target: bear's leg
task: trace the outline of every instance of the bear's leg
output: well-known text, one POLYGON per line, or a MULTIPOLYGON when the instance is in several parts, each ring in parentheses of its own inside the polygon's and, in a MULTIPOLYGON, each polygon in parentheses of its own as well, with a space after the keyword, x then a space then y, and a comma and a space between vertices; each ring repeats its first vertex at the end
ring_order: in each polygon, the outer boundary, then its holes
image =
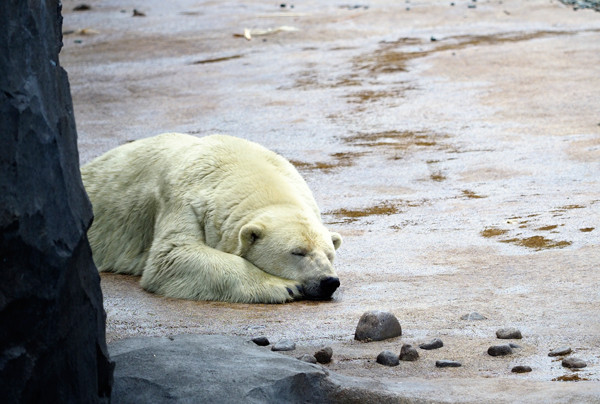
POLYGON ((163 240, 152 247, 141 280, 142 287, 151 292, 171 297, 198 300, 210 300, 251 303, 283 303, 302 297, 301 288, 298 282, 274 276, 263 271, 241 257, 223 252, 198 243, 177 244, 163 240))

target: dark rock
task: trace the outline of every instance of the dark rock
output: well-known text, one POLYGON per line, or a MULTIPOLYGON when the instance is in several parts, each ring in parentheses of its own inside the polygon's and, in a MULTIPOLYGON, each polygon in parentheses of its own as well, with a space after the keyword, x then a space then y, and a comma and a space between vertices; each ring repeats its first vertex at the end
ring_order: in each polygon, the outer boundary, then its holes
POLYGON ((508 345, 495 345, 497 346, 492 346, 488 348, 488 354, 492 356, 503 356, 508 355, 513 353, 512 348, 508 345))
POLYGON ((399 365, 399 360, 398 355, 390 351, 386 350, 380 353, 377 357, 376 361, 380 364, 387 366, 395 366, 399 365))
POLYGON ((502 339, 519 339, 523 338, 521 333, 518 329, 514 328, 510 327, 512 328, 503 328, 496 331, 496 334, 497 338, 502 339))
POLYGON ((316 360, 315 356, 308 354, 304 354, 297 358, 299 359, 299 360, 310 363, 315 364, 317 363, 317 358, 316 360))
POLYGON ((482 320, 486 320, 487 318, 484 316, 476 312, 471 312, 460 317, 461 320, 476 321, 482 320))
POLYGON ((314 353, 314 356, 319 363, 324 364, 330 363, 333 353, 333 351, 331 347, 326 347, 314 353))
POLYGON ((294 342, 286 339, 283 339, 274 344, 271 349, 273 351, 291 351, 296 349, 296 346, 294 342))
POLYGON ((570 354, 572 351, 570 347, 561 347, 551 351, 551 352, 547 355, 551 357, 558 356, 564 356, 570 354))
POLYGON ((460 362, 448 360, 439 360, 437 361, 436 362, 436 367, 442 368, 449 367, 461 367, 462 365, 460 362))
POLYGON ((562 364, 563 367, 572 368, 583 368, 587 366, 586 362, 578 358, 574 357, 570 357, 563 359, 562 364))
POLYGON ((401 348, 399 359, 403 361, 416 361, 419 357, 419 355, 417 351, 412 345, 408 344, 404 344, 401 348))
POLYGON ((428 350, 438 349, 442 347, 443 347, 443 343, 441 339, 437 338, 436 338, 431 341, 432 342, 420 344, 419 346, 421 349, 428 350))
POLYGON ((42 2, 14 1, 0 2, 0 124, 0 243, 0 396, 3 403, 21 402, 92 403, 109 402, 112 382, 112 368, 105 342, 105 321, 99 275, 93 261, 86 233, 92 221, 92 210, 80 178, 75 123, 69 85, 66 73, 59 63, 59 53, 62 46, 62 27, 61 4, 59 0, 47 0, 42 2))
POLYGON ((252 339, 252 343, 253 341, 256 345, 263 346, 267 346, 270 344, 269 339, 263 336, 259 336, 261 337, 256 337, 252 339))
POLYGON ((396 317, 392 314, 388 312, 376 311, 370 311, 363 314, 360 319, 355 332, 355 339, 362 341, 377 341, 396 337, 402 335, 401 327, 396 317))
POLYGON ((511 372, 516 373, 527 373, 532 371, 532 368, 528 366, 522 365, 516 365, 518 366, 514 366, 511 370, 511 372))
POLYGON ((136 9, 134 9, 133 12, 132 16, 135 17, 145 17, 146 15, 145 13, 140 11, 136 9))
POLYGON ((73 11, 87 11, 91 10, 91 6, 87 4, 79 4, 73 8, 73 11))

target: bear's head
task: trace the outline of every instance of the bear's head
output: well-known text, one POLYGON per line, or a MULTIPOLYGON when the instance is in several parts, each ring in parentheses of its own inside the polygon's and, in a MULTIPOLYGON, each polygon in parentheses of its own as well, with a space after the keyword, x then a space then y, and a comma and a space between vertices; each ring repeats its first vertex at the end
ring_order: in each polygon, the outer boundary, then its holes
POLYGON ((340 283, 333 266, 335 251, 341 246, 342 238, 338 233, 328 231, 318 219, 312 218, 310 214, 304 215, 297 212, 285 212, 277 211, 264 214, 242 227, 239 233, 240 255, 264 271, 279 277, 297 281, 305 298, 319 300, 330 299, 340 283))

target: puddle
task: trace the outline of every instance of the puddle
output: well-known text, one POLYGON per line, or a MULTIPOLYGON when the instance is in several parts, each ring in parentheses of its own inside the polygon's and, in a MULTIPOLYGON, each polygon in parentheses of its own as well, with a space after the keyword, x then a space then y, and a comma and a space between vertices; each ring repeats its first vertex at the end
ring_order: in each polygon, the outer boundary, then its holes
POLYGON ((507 233, 509 231, 508 230, 496 228, 488 228, 484 230, 481 233, 482 236, 487 238, 496 237, 507 233))
POLYGON ((576 381, 574 382, 581 381, 586 381, 590 380, 586 378, 582 378, 577 374, 573 374, 571 375, 565 375, 558 377, 552 379, 552 381, 576 381))
POLYGON ((439 135, 417 131, 383 131, 385 132, 365 133, 359 133, 342 139, 346 142, 355 146, 370 147, 385 147, 386 149, 405 150, 411 147, 430 147, 438 145, 438 140, 448 137, 444 135, 439 135))
POLYGON ((579 32, 571 31, 539 31, 530 33, 514 32, 490 35, 471 35, 453 36, 429 41, 418 38, 402 38, 396 41, 388 42, 382 42, 380 48, 373 53, 356 57, 353 64, 360 70, 367 70, 372 73, 381 73, 385 74, 403 72, 407 71, 407 63, 414 59, 424 57, 437 52, 452 50, 458 50, 473 46, 494 45, 510 42, 528 41, 535 39, 553 36, 573 35, 579 32), (431 49, 421 49, 410 51, 401 51, 396 48, 408 45, 414 48, 416 45, 431 46, 431 49))
POLYGON ((479 195, 472 191, 468 190, 462 190, 462 195, 467 198, 476 199, 488 198, 485 196, 479 195))
POLYGON ((382 204, 365 208, 355 209, 350 209, 342 208, 337 210, 326 212, 325 215, 331 215, 343 219, 340 223, 351 223, 356 221, 361 218, 377 215, 394 215, 392 214, 402 213, 397 205, 388 201, 384 201, 382 204))
POLYGON ((209 59, 200 60, 190 63, 194 65, 202 64, 206 64, 215 63, 232 60, 241 58, 243 56, 241 55, 234 55, 230 56, 224 57, 209 59))
POLYGON ((569 241, 556 241, 546 238, 542 236, 533 236, 526 238, 515 238, 503 240, 499 240, 499 242, 506 243, 510 243, 521 246, 537 250, 538 251, 545 249, 558 248, 563 248, 573 244, 569 241))
POLYGON ((309 171, 318 170, 327 173, 337 168, 344 167, 349 167, 355 164, 355 160, 365 154, 360 152, 338 152, 338 153, 329 154, 334 160, 330 162, 307 162, 296 160, 288 160, 300 171, 309 171))

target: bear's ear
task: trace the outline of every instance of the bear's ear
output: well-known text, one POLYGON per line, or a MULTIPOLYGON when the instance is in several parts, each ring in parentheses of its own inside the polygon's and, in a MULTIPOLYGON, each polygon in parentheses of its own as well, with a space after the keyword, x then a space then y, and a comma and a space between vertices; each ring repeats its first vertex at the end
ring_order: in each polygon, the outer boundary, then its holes
POLYGON ((246 252, 249 247, 255 243, 258 239, 262 237, 263 233, 263 229, 261 226, 254 224, 247 224, 242 227, 239 234, 239 240, 242 254, 246 252))
POLYGON ((342 238, 340 234, 335 232, 331 232, 332 241, 335 249, 337 250, 342 244, 342 238))

